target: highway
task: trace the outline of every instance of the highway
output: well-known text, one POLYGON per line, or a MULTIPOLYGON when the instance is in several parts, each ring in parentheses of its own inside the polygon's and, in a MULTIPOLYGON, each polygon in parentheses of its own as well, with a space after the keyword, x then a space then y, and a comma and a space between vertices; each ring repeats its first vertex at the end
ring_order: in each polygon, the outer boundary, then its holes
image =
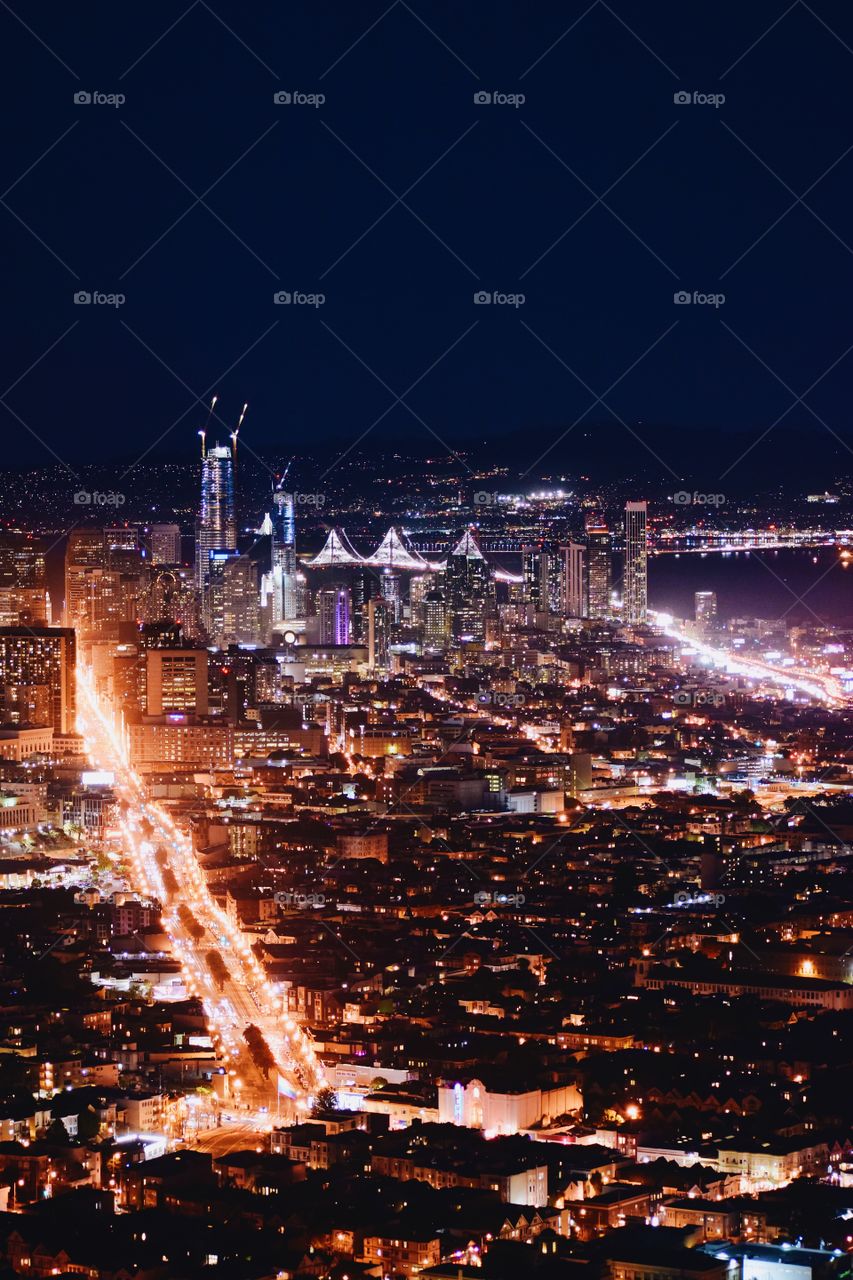
POLYGON ((830 708, 841 709, 851 706, 851 698, 836 677, 800 669, 777 666, 760 659, 747 656, 733 650, 710 644, 686 633, 680 624, 670 614, 649 610, 649 620, 666 634, 700 653, 715 665, 725 667, 728 671, 771 683, 783 689, 793 688, 830 708))
POLYGON ((148 798, 142 779, 133 771, 118 732, 95 693, 89 672, 78 668, 78 726, 94 766, 115 774, 115 789, 121 804, 120 833, 138 891, 158 898, 163 908, 162 923, 181 966, 187 990, 201 999, 223 1063, 227 1066, 231 1095, 239 1099, 242 1094, 247 1107, 269 1105, 279 1087, 290 1112, 307 1109, 314 1094, 325 1084, 324 1071, 308 1036, 282 1008, 282 1002, 243 936, 213 899, 188 837, 177 828, 170 815, 148 798), (243 1033, 251 1023, 259 1028, 273 1056, 280 1083, 249 1065, 243 1033), (220 953, 225 967, 220 975, 212 973, 205 955, 214 950, 220 953), (181 918, 179 907, 187 907, 195 919, 181 918), (165 869, 175 875, 176 889, 165 869))

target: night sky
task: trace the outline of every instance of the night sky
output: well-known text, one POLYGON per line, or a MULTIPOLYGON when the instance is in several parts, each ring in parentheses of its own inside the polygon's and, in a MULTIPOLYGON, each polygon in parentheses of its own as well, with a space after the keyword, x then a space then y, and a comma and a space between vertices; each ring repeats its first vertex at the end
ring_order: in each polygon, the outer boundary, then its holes
POLYGON ((647 464, 662 478, 679 470, 658 443, 678 433, 702 482, 734 466, 742 480, 755 481, 778 432, 799 430, 805 451, 834 450, 840 471, 849 468, 853 270, 853 9, 836 3, 672 3, 398 0, 390 5, 322 0, 44 3, 2 2, 3 200, 5 342, 2 351, 4 457, 10 466, 117 457, 192 457, 205 401, 215 391, 229 428, 247 399, 246 448, 336 451, 388 441, 439 453, 489 439, 535 470, 571 468, 583 460, 583 440, 598 432, 615 456, 640 436, 647 464), (123 305, 74 305, 76 291, 126 295, 123 305), (322 306, 273 303, 278 292, 326 295, 322 306), (476 291, 524 296, 523 305, 474 304, 476 291), (723 305, 673 302, 677 290, 726 296, 723 305), (325 95, 324 103, 273 101, 276 93, 325 95), (525 96, 524 103, 474 101, 477 93, 525 96), (121 105, 73 100, 94 93, 126 96, 121 105), (739 453, 772 426, 764 442, 740 462, 739 453), (693 94, 726 96, 724 103, 693 102, 693 94))

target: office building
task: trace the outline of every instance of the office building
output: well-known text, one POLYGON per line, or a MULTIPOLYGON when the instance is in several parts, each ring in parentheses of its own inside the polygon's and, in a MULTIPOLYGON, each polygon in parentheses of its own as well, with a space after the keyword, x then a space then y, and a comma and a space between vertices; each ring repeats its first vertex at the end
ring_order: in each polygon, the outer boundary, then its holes
POLYGON ((139 531, 136 526, 118 526, 106 527, 103 532, 104 538, 104 545, 108 553, 118 551, 138 551, 140 547, 139 531))
POLYGON ((463 641, 485 641, 487 616, 494 609, 494 586, 491 571, 473 531, 468 530, 448 555, 444 572, 445 596, 450 617, 452 638, 463 641))
POLYGON ((232 450, 226 446, 214 446, 202 457, 201 500, 196 532, 196 576, 199 589, 207 586, 210 575, 210 563, 213 552, 235 552, 237 544, 232 450))
POLYGON ((697 625, 704 627, 712 627, 716 621, 717 615, 717 597, 715 592, 709 591, 699 591, 694 594, 694 615, 697 625))
POLYGON ((380 597, 373 597, 367 604, 368 665, 372 670, 388 668, 389 640, 392 616, 390 603, 380 597))
POLYGON ((439 590, 435 589, 426 594, 422 603, 423 635, 423 646, 426 651, 439 652, 446 648, 449 638, 448 615, 444 596, 439 590))
POLYGON ((321 588, 316 594, 319 640, 319 645, 347 645, 351 643, 351 598, 349 589, 344 586, 321 588))
POLYGON ((150 527, 149 534, 150 559, 153 565, 179 565, 182 559, 181 536, 180 527, 176 524, 155 524, 150 527))
POLYGON ((0 720, 5 723, 50 726, 57 734, 69 734, 75 731, 76 709, 76 640, 74 629, 5 627, 0 629, 0 720))
POLYGON ((524 581, 524 599, 536 612, 559 613, 563 610, 563 564, 560 551, 553 543, 538 543, 522 547, 522 570, 524 581))
POLYGON ((71 530, 68 536, 65 559, 65 620, 67 626, 74 627, 86 622, 90 613, 90 576, 93 570, 103 570, 106 566, 106 553, 102 528, 85 527, 71 530))
POLYGON ((273 493, 273 513, 269 521, 269 531, 271 539, 271 567, 272 583, 271 620, 272 626, 304 616, 304 600, 299 588, 296 553, 295 510, 294 495, 278 486, 273 493))
POLYGON ((587 578, 588 616, 593 619, 608 619, 611 615, 610 597, 611 593, 612 563, 611 534, 603 523, 595 522, 587 525, 587 578))
POLYGON ((146 688, 146 711, 149 716, 160 716, 178 713, 206 716, 208 709, 208 653, 206 649, 153 647, 146 650, 145 658, 146 688))
POLYGON ((562 559, 562 587, 561 594, 563 615, 570 618, 583 618, 588 616, 588 582, 586 548, 583 544, 572 542, 560 548, 562 559))
POLYGON ((260 579, 258 565, 248 554, 231 556, 222 562, 222 633, 215 630, 211 632, 227 644, 257 644, 260 639, 260 579))
POLYGON ((625 508, 625 550, 623 592, 623 620, 628 625, 641 625, 646 623, 648 604, 647 569, 648 565, 647 526, 648 504, 644 501, 629 501, 625 508))

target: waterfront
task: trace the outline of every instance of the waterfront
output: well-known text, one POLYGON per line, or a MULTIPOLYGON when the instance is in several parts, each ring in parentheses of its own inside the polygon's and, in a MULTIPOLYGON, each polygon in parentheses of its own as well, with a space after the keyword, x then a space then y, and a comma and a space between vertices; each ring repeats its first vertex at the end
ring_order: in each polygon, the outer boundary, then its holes
POLYGON ((724 618, 748 614, 768 619, 785 617, 787 623, 812 624, 822 621, 853 624, 853 564, 852 560, 842 560, 835 547, 728 553, 711 552, 651 556, 649 562, 649 602, 652 607, 685 618, 693 617, 693 595, 695 591, 709 590, 717 593, 719 615, 724 618))

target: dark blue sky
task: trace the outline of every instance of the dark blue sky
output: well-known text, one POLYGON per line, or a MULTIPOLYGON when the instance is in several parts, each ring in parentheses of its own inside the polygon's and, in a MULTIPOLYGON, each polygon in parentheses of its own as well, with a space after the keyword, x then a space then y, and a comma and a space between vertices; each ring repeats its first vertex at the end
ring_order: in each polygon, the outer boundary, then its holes
MULTIPOLYGON (((775 422, 800 429, 807 447, 833 447, 844 470, 851 431, 853 236, 853 10, 831 3, 608 3, 490 0, 304 1, 40 4, 12 0, 0 10, 3 44, 3 198, 5 342, 1 354, 6 456, 15 465, 51 459, 189 455, 201 414, 196 402, 216 390, 229 422, 247 399, 246 446, 300 451, 397 436, 401 444, 517 438, 518 461, 530 463, 593 405, 584 425, 613 422, 614 442, 658 425, 688 432, 698 459, 713 454, 711 472, 760 470, 763 446, 737 464, 741 441, 757 438, 775 422), (76 290, 126 295, 123 306, 73 304, 76 290), (473 304, 476 290, 526 295, 523 306, 473 304), (273 304, 278 291, 325 294, 324 306, 273 304), (726 296, 723 306, 673 303, 679 289, 726 296), (274 103, 276 92, 326 95, 323 105, 274 103), (476 92, 526 95, 523 105, 475 103, 476 92), (724 104, 674 103, 674 93, 725 94, 724 104), (74 103, 74 93, 124 94, 124 104, 74 103)), ((573 467, 584 426, 574 428, 549 456, 557 469, 573 467)))

